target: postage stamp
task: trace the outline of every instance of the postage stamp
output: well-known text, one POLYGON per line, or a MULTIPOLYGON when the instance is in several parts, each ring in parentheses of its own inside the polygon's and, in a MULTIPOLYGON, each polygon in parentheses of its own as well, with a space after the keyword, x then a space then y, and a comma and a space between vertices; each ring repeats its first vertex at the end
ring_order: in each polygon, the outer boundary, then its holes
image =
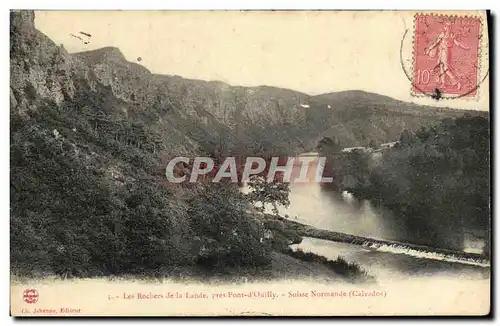
POLYGON ((413 78, 412 93, 417 96, 426 95, 441 98, 476 97, 479 82, 481 23, 480 18, 467 16, 455 16, 428 14, 416 14, 415 19, 413 78))

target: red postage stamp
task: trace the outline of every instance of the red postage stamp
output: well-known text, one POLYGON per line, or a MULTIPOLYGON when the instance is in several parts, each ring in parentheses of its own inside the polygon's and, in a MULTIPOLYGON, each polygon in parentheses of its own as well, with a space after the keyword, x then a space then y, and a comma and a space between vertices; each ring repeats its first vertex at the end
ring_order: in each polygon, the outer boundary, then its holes
POLYGON ((475 17, 461 16, 453 16, 426 14, 416 14, 415 19, 413 85, 412 90, 414 95, 426 95, 442 97, 473 97, 477 95, 478 80, 481 31, 481 20, 475 17))

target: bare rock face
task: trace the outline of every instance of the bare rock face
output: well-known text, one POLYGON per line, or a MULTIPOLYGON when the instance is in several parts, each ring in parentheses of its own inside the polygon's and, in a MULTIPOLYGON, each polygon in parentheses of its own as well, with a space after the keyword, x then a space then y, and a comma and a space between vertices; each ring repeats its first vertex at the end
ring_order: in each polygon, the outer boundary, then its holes
POLYGON ((34 23, 35 17, 34 11, 28 10, 15 10, 10 13, 11 25, 11 34, 13 31, 19 33, 23 32, 30 33, 34 31, 35 27, 34 23))
POLYGON ((180 152, 200 147, 213 148, 218 143, 222 147, 231 147, 237 144, 241 147, 260 142, 266 144, 257 146, 291 148, 299 146, 300 138, 309 137, 313 143, 318 135, 307 135, 306 111, 303 107, 311 96, 299 92, 271 87, 236 87, 220 82, 210 82, 186 79, 178 76, 153 74, 144 67, 134 62, 128 62, 118 48, 109 47, 69 55, 65 49, 56 45, 46 36, 34 28, 34 12, 28 11, 11 12, 11 112, 26 116, 31 110, 37 110, 49 101, 57 105, 72 101, 77 106, 83 102, 90 103, 94 113, 100 112, 132 121, 139 121, 161 134, 166 147, 180 152))
POLYGON ((14 108, 15 110, 16 106, 17 108, 18 102, 16 98, 12 88, 10 88, 10 107, 14 108))
POLYGON ((14 11, 10 15, 11 19, 10 32, 11 37, 10 60, 11 92, 15 100, 10 107, 19 113, 26 110, 35 110, 38 102, 48 100, 58 104, 62 103, 65 99, 69 99, 74 95, 75 89, 71 77, 71 56, 61 47, 56 46, 50 39, 34 28, 34 11, 14 11))
MULTIPOLYGON (((234 147, 245 148, 252 145, 252 151, 259 151, 263 148, 284 152, 311 150, 323 136, 334 137, 347 147, 365 145, 365 139, 374 139, 378 142, 392 141, 400 135, 401 127, 396 123, 386 124, 386 118, 396 112, 399 123, 412 128, 436 120, 436 111, 365 92, 344 92, 312 96, 296 91, 267 86, 253 87, 232 86, 222 82, 193 80, 175 76, 154 74, 138 63, 128 61, 119 49, 112 47, 72 54, 52 42, 47 36, 35 29, 33 11, 12 11, 10 24, 11 44, 10 51, 11 77, 10 94, 11 112, 24 116, 50 103, 57 105, 69 103, 78 110, 89 107, 93 114, 103 114, 147 126, 149 132, 153 130, 171 152, 188 152, 195 148, 234 147)), ((440 116, 457 116, 454 112, 441 110, 440 116)))
POLYGON ((107 47, 96 50, 78 53, 72 55, 79 63, 79 68, 89 76, 93 77, 92 81, 104 86, 110 87, 114 96, 128 103, 141 103, 143 99, 140 95, 148 91, 147 87, 151 74, 146 68, 134 63, 128 62, 120 50, 114 47, 107 47))
POLYGON ((308 95, 290 90, 268 87, 256 87, 252 88, 231 86, 222 82, 209 82, 182 78, 178 76, 162 75, 153 74, 144 67, 134 62, 128 62, 119 49, 110 47, 73 54, 73 57, 83 64, 81 70, 90 76, 94 76, 95 82, 110 88, 114 96, 127 103, 140 107, 145 110, 154 109, 161 115, 174 111, 184 119, 192 120, 200 124, 210 126, 214 121, 228 127, 234 131, 238 125, 245 125, 252 124, 264 128, 297 122, 304 118, 304 111, 300 105, 308 99, 308 95))

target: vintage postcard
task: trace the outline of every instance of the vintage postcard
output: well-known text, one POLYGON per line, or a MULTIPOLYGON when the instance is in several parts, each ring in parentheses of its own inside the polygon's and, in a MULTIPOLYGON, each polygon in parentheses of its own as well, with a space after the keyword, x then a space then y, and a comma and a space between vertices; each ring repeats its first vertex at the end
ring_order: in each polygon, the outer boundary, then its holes
POLYGON ((10 254, 11 315, 18 317, 107 316, 482 316, 490 314, 491 254, 489 67, 488 12, 482 11, 45 11, 13 10, 10 14, 10 254))

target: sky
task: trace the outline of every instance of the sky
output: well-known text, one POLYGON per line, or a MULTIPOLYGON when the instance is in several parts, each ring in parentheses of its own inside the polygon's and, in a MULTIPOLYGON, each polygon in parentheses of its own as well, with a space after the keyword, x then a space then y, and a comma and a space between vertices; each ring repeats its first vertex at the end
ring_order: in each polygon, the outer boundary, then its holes
MULTIPOLYGON (((70 52, 78 52, 109 46, 118 47, 128 60, 142 64, 154 73, 176 75, 188 78, 207 80, 219 80, 233 85, 250 86, 268 85, 292 89, 313 95, 346 90, 362 90, 386 95, 402 100, 428 105, 485 110, 489 108, 488 89, 489 77, 482 85, 476 99, 434 100, 428 97, 418 98, 411 95, 411 83, 406 74, 412 71, 413 12, 345 11, 338 12, 312 11, 261 12, 219 11, 42 11, 36 13, 35 26, 58 44, 62 44, 70 52), (91 34, 89 38, 80 32, 91 34)), ((481 78, 487 75, 487 52, 483 50, 481 78)), ((483 39, 487 50, 487 35, 483 39)))

